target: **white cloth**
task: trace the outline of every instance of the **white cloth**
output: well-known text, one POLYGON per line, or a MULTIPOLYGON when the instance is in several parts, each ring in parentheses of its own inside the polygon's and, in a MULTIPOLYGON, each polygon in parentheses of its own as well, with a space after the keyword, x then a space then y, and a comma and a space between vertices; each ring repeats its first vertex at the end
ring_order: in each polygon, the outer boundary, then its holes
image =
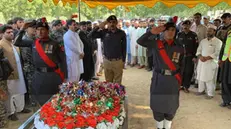
POLYGON ((8 91, 9 93, 9 98, 6 102, 7 111, 9 115, 14 114, 16 112, 21 112, 23 109, 25 105, 24 93, 25 94, 27 92, 26 87, 22 70, 22 68, 19 55, 17 51, 13 45, 13 49, 17 65, 18 73, 19 75, 19 79, 15 80, 7 80, 8 91))
POLYGON ((19 79, 15 80, 7 80, 8 91, 10 95, 21 94, 25 94, 27 92, 24 78, 21 64, 19 55, 17 51, 14 47, 13 45, 13 49, 17 65, 18 75, 19 73, 19 79))
POLYGON ((68 30, 64 35, 64 43, 66 58, 67 62, 68 76, 68 81, 77 82, 79 81, 80 77, 80 76, 84 71, 83 65, 83 61, 84 60, 80 59, 80 54, 83 53, 84 53, 83 50, 84 46, 78 34, 79 33, 74 32, 70 30, 68 30))
POLYGON ((206 39, 208 38, 202 40, 198 47, 196 55, 201 55, 205 57, 209 56, 213 58, 214 59, 209 60, 205 62, 203 62, 199 59, 197 67, 197 77, 198 81, 208 82, 209 81, 213 80, 215 83, 216 78, 216 74, 218 69, 218 58, 220 51, 222 43, 218 38, 215 37, 210 40, 206 39))
POLYGON ((24 94, 17 94, 15 95, 10 95, 8 101, 7 99, 6 104, 8 115, 12 115, 12 114, 20 112, 24 109, 25 104, 25 100, 24 96, 25 98, 24 94))
POLYGON ((131 50, 131 55, 133 56, 137 56, 137 47, 136 49, 137 44, 137 40, 139 37, 138 38, 138 33, 139 29, 137 28, 138 29, 133 29, 130 36, 132 38, 130 38, 131 40, 130 44, 131 50))
POLYGON ((102 47, 102 43, 100 38, 98 38, 96 39, 97 43, 97 51, 96 56, 97 56, 95 65, 96 71, 95 69, 96 73, 99 73, 101 64, 103 63, 102 47))
POLYGON ((207 92, 208 96, 214 96, 216 86, 214 81, 213 80, 211 81, 206 82, 200 81, 199 80, 198 87, 198 92, 200 92, 200 93, 205 91, 207 88, 207 92))

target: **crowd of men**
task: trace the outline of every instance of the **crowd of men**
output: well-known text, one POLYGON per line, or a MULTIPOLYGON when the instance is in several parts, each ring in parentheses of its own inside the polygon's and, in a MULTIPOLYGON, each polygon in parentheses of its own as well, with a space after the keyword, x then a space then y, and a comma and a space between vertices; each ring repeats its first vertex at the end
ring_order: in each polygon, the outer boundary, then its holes
MULTIPOLYGON (((128 65, 132 67, 138 66, 138 69, 146 68, 147 71, 153 71, 153 73, 160 73, 164 75, 173 75, 173 71, 165 70, 158 68, 164 62, 159 57, 159 53, 155 53, 152 45, 143 42, 150 40, 167 39, 166 34, 160 31, 163 24, 167 28, 176 27, 176 33, 168 32, 167 36, 172 35, 177 43, 183 47, 183 54, 176 52, 172 52, 170 59, 181 67, 180 71, 176 71, 176 73, 180 72, 182 76, 181 88, 185 93, 189 93, 190 85, 194 82, 198 87, 198 91, 197 95, 206 95, 206 99, 212 99, 215 94, 216 84, 221 82, 222 96, 223 102, 221 106, 231 108, 230 104, 231 100, 231 87, 230 68, 229 68, 231 57, 229 53, 230 40, 229 37, 231 30, 231 13, 222 14, 221 19, 216 19, 211 23, 209 17, 196 13, 192 19, 181 21, 176 17, 171 18, 167 21, 174 24, 168 24, 163 20, 156 20, 153 18, 125 20, 117 20, 116 16, 112 15, 102 22, 98 21, 94 22, 87 21, 77 22, 72 19, 66 21, 58 20, 48 23, 45 18, 24 20, 23 18, 17 17, 7 22, 7 24, 1 26, 0 31, 0 53, 4 54, 1 58, 1 62, 9 62, 8 69, 12 68, 12 73, 8 76, 2 71, 6 66, 1 65, 2 69, 0 91, 0 127, 4 127, 7 122, 6 117, 14 121, 18 120, 17 113, 30 113, 29 106, 33 106, 37 104, 42 105, 48 101, 52 95, 58 92, 58 85, 65 81, 69 81, 73 82, 82 80, 88 82, 100 79, 96 76, 102 76, 103 69, 106 81, 115 83, 122 84, 123 69, 126 69, 128 65), (162 33, 154 36, 150 36, 148 40, 143 40, 141 36, 150 34, 150 32, 155 33, 156 29, 162 33)), ((154 78, 151 80, 156 80, 157 86, 160 78, 154 78)), ((172 45, 172 41, 166 41, 166 44, 172 45)), ((174 118, 174 112, 170 120, 174 118)), ((160 115, 155 111, 156 116, 160 115)), ((168 51, 172 49, 166 48, 168 51)))

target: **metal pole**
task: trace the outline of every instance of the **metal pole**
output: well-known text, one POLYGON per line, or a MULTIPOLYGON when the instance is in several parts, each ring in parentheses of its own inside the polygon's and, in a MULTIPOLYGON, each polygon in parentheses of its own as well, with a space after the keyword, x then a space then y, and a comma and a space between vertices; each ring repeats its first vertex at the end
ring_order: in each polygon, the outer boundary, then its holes
POLYGON ((80 17, 81 12, 80 14, 81 8, 80 10, 81 6, 80 7, 81 0, 78 0, 78 13, 79 17, 78 15, 79 19, 79 23, 81 20, 81 15, 80 17))

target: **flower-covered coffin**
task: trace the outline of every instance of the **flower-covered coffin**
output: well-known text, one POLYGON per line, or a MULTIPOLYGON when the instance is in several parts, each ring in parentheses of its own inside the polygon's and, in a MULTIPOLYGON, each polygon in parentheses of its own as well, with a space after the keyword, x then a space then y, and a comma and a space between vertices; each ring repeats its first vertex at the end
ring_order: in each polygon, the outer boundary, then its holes
POLYGON ((34 124, 37 129, 118 129, 120 125, 122 125, 125 118, 124 100, 125 96, 125 88, 117 84, 102 82, 96 82, 88 83, 82 82, 78 83, 74 83, 68 82, 70 83, 64 83, 59 86, 60 92, 52 97, 51 101, 42 106, 40 113, 35 117, 34 124))

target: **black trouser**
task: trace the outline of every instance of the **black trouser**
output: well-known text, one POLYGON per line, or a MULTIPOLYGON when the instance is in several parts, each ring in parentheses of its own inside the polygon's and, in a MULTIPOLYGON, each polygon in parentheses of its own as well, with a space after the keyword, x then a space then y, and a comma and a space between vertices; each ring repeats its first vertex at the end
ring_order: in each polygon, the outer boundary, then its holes
POLYGON ((151 69, 153 69, 153 56, 148 56, 148 67, 151 69))
POLYGON ((153 110, 154 119, 159 122, 164 120, 165 119, 169 121, 172 121, 175 116, 175 114, 170 114, 155 112, 153 110))
POLYGON ((223 83, 222 84, 221 88, 222 90, 222 98, 224 103, 229 104, 231 101, 231 84, 223 83))
POLYGON ((183 87, 187 88, 188 89, 190 87, 191 81, 194 71, 194 62, 192 61, 193 57, 194 56, 187 56, 189 57, 185 57, 184 64, 183 72, 182 81, 183 87))

